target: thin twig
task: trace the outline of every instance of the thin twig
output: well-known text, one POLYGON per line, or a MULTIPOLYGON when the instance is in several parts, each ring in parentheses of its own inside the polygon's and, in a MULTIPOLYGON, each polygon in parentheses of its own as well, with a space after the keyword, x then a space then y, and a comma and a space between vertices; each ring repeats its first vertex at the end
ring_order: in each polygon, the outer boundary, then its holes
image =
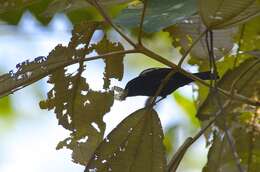
MULTIPOLYGON (((125 54, 137 53, 137 50, 126 50, 122 51, 117 51, 100 55, 91 57, 88 57, 83 59, 79 58, 71 60, 72 61, 63 61, 59 62, 47 63, 46 64, 41 66, 42 67, 36 66, 38 67, 34 70, 45 68, 48 68, 41 74, 34 77, 31 77, 23 82, 20 83, 14 86, 9 88, 6 90, 0 91, 0 98, 1 98, 8 95, 13 93, 43 78, 59 69, 63 68, 70 65, 81 62, 82 61, 90 61, 100 59, 110 58, 114 55, 125 54), (48 67, 52 65, 54 65, 54 67, 52 68, 48 67)), ((35 69, 31 69, 31 71, 33 70, 35 69)))
POLYGON ((143 4, 143 8, 141 16, 139 29, 138 38, 138 44, 141 45, 142 43, 142 38, 143 26, 145 15, 145 14, 147 7, 148 0, 144 0, 143 4))
MULTIPOLYGON (((204 134, 207 129, 223 114, 221 109, 220 109, 213 118, 209 121, 207 125, 198 132, 194 137, 190 137, 186 139, 184 143, 180 148, 179 151, 178 149, 179 154, 175 154, 170 161, 167 168, 168 168, 167 172, 175 172, 184 155, 187 150, 194 142, 200 138, 200 136, 204 134)), ((230 104, 231 100, 230 99, 222 106, 225 108, 230 104)), ((231 98, 232 100, 232 97, 231 98)))
MULTIPOLYGON (((228 129, 226 125, 225 116, 224 119, 224 131, 228 142, 232 153, 233 158, 235 162, 239 172, 243 172, 242 166, 241 166, 238 154, 236 150, 236 148, 234 144, 228 129)), ((209 50, 208 48, 209 56, 210 60, 211 70, 213 69, 213 73, 216 74, 218 73, 214 56, 214 52, 213 37, 213 33, 210 29, 209 33, 210 35, 210 40, 206 40, 208 45, 208 41, 210 42, 210 46, 208 46, 209 50)), ((217 86, 215 81, 214 83, 214 89, 209 91, 213 91, 214 94, 216 94, 216 96, 213 96, 213 100, 214 98, 217 100, 217 104, 218 106, 222 111, 223 114, 225 110, 224 107, 223 109, 222 103, 219 96, 218 92, 216 90, 217 86)))
POLYGON ((113 23, 109 16, 105 11, 102 6, 101 6, 97 0, 88 0, 88 2, 90 2, 93 6, 97 8, 97 9, 105 20, 106 22, 110 24, 112 28, 116 30, 128 43, 134 47, 136 47, 136 44, 127 36, 113 23))
MULTIPOLYGON (((144 47, 140 47, 138 52, 142 53, 155 60, 170 67, 188 77, 194 80, 199 82, 205 86, 210 87, 210 84, 209 84, 203 80, 188 72, 178 67, 178 66, 164 58, 152 51, 144 47)), ((218 87, 217 86, 217 91, 226 96, 227 97, 234 96, 234 99, 238 101, 241 101, 247 104, 249 104, 253 106, 260 106, 260 102, 258 101, 252 100, 242 95, 236 93, 233 95, 228 91, 222 89, 218 87)))

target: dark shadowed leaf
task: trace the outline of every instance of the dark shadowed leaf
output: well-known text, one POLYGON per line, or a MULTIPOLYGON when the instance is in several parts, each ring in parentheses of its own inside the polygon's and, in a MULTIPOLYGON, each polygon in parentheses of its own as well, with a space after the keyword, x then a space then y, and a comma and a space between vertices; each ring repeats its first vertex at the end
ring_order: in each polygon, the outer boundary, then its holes
POLYGON ((204 23, 208 28, 215 29, 219 29, 240 23, 242 23, 260 14, 260 4, 255 0, 239 0, 241 1, 235 0, 199 0, 199 12, 202 19, 204 23))
MULTIPOLYGON (((53 0, 49 5, 44 14, 48 16, 52 16, 56 13, 61 12, 67 13, 76 10, 81 9, 85 9, 91 6, 87 1, 88 0, 72 0, 74 1, 68 0, 53 0)), ((131 0, 99 0, 99 3, 102 5, 108 6, 109 5, 116 5, 128 2, 131 0)))
POLYGON ((166 164, 164 148, 162 141, 163 139, 163 134, 161 126, 160 121, 157 114, 154 110, 145 108, 139 110, 135 112, 130 115, 119 124, 105 139, 100 145, 95 152, 92 158, 86 167, 85 172, 92 172, 90 171, 103 172, 111 171, 116 172, 131 172, 129 171, 136 172, 166 172, 166 164))
MULTIPOLYGON (((165 31, 169 32, 173 40, 173 45, 176 47, 181 47, 180 51, 182 54, 186 52, 193 43, 206 29, 205 25, 202 22, 199 16, 194 16, 189 18, 174 26, 168 27, 170 28, 165 29, 165 31)), ((234 41, 233 38, 238 29, 233 27, 233 28, 218 30, 214 30, 213 33, 213 39, 214 51, 215 59, 217 60, 221 58, 231 51, 234 45, 234 41)), ((201 59, 208 60, 208 53, 206 44, 205 40, 205 36, 203 36, 196 44, 192 49, 190 53, 191 56, 197 58, 201 59)))
MULTIPOLYGON (((149 0, 148 3, 146 13, 145 15, 143 28, 145 32, 153 32, 160 31, 161 29, 179 22, 180 21, 196 13, 197 11, 197 4, 196 0, 149 0)), ((132 8, 134 7, 124 9, 115 20, 115 23, 127 28, 135 28, 139 26, 142 11, 142 7, 138 6, 137 8, 132 8)))
MULTIPOLYGON (((108 58, 104 59, 105 64, 104 81, 104 89, 108 89, 110 84, 110 79, 113 78, 120 80, 122 80, 124 69, 123 63, 123 59, 124 55, 123 54, 121 55, 114 55, 110 58, 108 58)), ((104 54, 108 53, 112 51, 123 51, 124 49, 122 44, 120 43, 114 43, 109 41, 105 35, 102 40, 95 45, 95 44, 91 46, 93 47, 98 54, 104 54)))
POLYGON ((51 0, 4 0, 4 2, 0 2, 0 19, 1 19, 11 24, 18 24, 19 21, 23 13, 27 11, 30 11, 37 19, 39 21, 43 24, 48 24, 50 20, 51 19, 42 15, 42 14, 47 7, 51 0))

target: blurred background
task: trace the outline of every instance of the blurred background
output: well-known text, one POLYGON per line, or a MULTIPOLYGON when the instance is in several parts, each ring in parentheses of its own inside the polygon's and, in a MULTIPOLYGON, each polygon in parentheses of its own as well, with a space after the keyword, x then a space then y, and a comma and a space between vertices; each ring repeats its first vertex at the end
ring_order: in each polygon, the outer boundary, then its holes
MULTIPOLYGON (((15 172, 19 171, 34 172, 52 172, 56 171, 69 172, 83 172, 85 167, 71 162, 71 151, 64 149, 57 151, 56 148, 57 143, 68 136, 70 132, 59 126, 55 115, 52 111, 41 110, 38 104, 40 100, 46 99, 46 95, 51 86, 46 83, 47 77, 11 95, 0 100, 0 172, 15 172)), ((38 56, 47 56, 50 51, 58 44, 67 45, 71 36, 72 24, 68 18, 62 14, 56 14, 48 24, 43 26, 31 13, 25 12, 17 25, 9 25, 5 22, 0 23, 0 75, 6 73, 10 70, 15 68, 16 64, 25 60, 34 58, 38 56)), ((181 88, 173 94, 168 97, 157 105, 156 109, 160 116, 165 134, 165 138, 164 142, 166 147, 168 157, 170 158, 187 137, 194 136, 200 127, 199 122, 195 119, 196 108, 193 101, 194 97, 192 90, 196 85, 189 85, 181 88)), ((128 115, 138 109, 144 106, 146 97, 134 97, 122 102, 116 101, 110 112, 104 116, 104 120, 107 124, 106 134, 110 132, 118 123, 128 115)), ((187 152, 178 171, 183 172, 196 172, 200 171, 206 162, 208 149, 205 146, 205 142, 204 138, 200 138, 187 152)), ((142 70, 151 67, 160 66, 160 64, 147 60, 143 55, 129 55, 124 59, 125 69, 123 81, 120 82, 113 80, 112 85, 124 87, 127 81, 138 75, 142 70)), ((159 33, 146 38, 145 42, 147 46, 164 56, 170 57, 172 61, 178 60, 178 53, 172 48, 170 39, 166 33, 159 33)), ((86 77, 88 82, 93 89, 101 88, 103 83, 102 75, 104 68, 104 64, 102 60, 97 60, 86 63, 87 67, 86 77)), ((184 68, 190 71, 196 71, 196 67, 192 67, 185 64, 184 68)), ((111 31, 111 39, 116 39, 117 35, 111 31)), ((100 36, 97 32, 94 41, 98 41, 100 36)))

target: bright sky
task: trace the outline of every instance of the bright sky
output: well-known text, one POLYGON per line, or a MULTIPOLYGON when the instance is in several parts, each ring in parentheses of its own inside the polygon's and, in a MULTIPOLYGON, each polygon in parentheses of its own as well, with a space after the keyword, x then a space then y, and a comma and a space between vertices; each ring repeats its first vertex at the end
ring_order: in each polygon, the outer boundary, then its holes
MULTIPOLYGON (((0 118, 0 155, 0 172, 16 172, 20 171, 33 172, 54 172, 58 171, 65 172, 83 172, 84 167, 75 164, 71 162, 70 151, 64 149, 59 151, 55 150, 57 143, 68 136, 68 132, 60 126, 57 125, 57 121, 54 113, 40 110, 38 103, 43 97, 40 93, 44 91, 46 93, 50 85, 46 85, 45 79, 32 86, 30 86, 16 93, 12 97, 18 118, 6 125, 0 118), (9 126, 5 132, 1 132, 1 126, 9 126)), ((29 58, 34 58, 38 56, 46 56, 57 44, 61 43, 67 45, 71 36, 70 31, 72 27, 67 18, 62 15, 56 16, 47 29, 42 27, 29 13, 26 13, 20 23, 18 28, 4 25, 0 25, 0 70, 6 72, 14 68, 17 62, 20 62, 29 58)), ((105 122, 107 122, 107 133, 113 129, 127 115, 143 106, 145 99, 144 97, 129 98, 123 102, 116 101, 109 114, 104 117, 105 122)), ((164 128, 170 124, 185 120, 185 118, 180 110, 169 97, 160 104, 160 117, 164 128)), ((99 88, 102 81, 102 68, 105 64, 101 61, 87 63, 87 79, 89 83, 96 83, 90 85, 94 88, 99 88), (100 78, 100 82, 97 82, 97 78, 100 78)), ((113 81, 113 84, 123 87, 128 80, 139 73, 141 71, 132 71, 131 75, 126 75, 121 83, 113 81)), ((184 92, 190 92, 191 90, 189 86, 182 88, 184 92)), ((201 152, 201 148, 196 151, 201 152)))

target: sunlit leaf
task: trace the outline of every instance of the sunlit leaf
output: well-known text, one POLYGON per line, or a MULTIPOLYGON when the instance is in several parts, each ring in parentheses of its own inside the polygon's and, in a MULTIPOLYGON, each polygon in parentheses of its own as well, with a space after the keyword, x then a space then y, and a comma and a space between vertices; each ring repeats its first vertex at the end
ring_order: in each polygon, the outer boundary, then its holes
MULTIPOLYGON (((191 16, 197 12, 197 5, 196 0, 149 0, 148 3, 144 20, 144 23, 143 28, 145 32, 153 32, 160 31, 161 29, 179 22, 187 17, 191 16)), ((116 23, 129 29, 130 28, 135 28, 139 26, 140 24, 140 20, 142 11, 142 7, 138 6, 137 8, 127 8, 122 11, 115 20, 115 24, 116 23)))
POLYGON ((173 92, 175 93, 173 95, 176 102, 184 111, 187 115, 192 124, 196 127, 199 127, 200 125, 198 120, 195 116, 196 114, 196 110, 197 112, 195 105, 193 101, 189 99, 177 92, 173 92))
POLYGON ((213 29, 219 29, 240 23, 242 23, 260 14, 260 4, 255 0, 221 0, 223 1, 217 0, 199 0, 199 12, 202 19, 204 23, 208 28, 213 29))
POLYGON ((163 141, 165 148, 167 156, 167 157, 171 157, 176 148, 177 140, 177 135, 178 127, 177 125, 174 125, 170 126, 170 127, 166 129, 164 136, 164 140, 163 141))
POLYGON ((11 98, 9 97, 5 97, 1 99, 0 100, 0 117, 6 117, 12 113, 13 111, 11 98))
MULTIPOLYGON (((105 64, 104 81, 104 89, 110 88, 109 87, 110 83, 110 79, 113 78, 120 80, 122 80, 124 69, 123 63, 123 59, 124 55, 123 54, 121 55, 114 55, 109 58, 104 59, 105 64)), ((109 41, 105 35, 102 40, 95 45, 92 45, 92 46, 98 54, 103 54, 108 53, 112 51, 123 51, 124 49, 122 44, 120 43, 114 43, 109 41)))
MULTIPOLYGON (((219 87, 225 90, 230 90, 232 86, 233 83, 236 82, 237 83, 234 88, 235 88, 238 93, 243 95, 246 97, 254 99, 259 99, 260 97, 260 63, 260 59, 258 58, 252 58, 247 60, 238 67, 233 70, 229 70, 221 79, 218 84, 218 88, 219 87), (237 82, 236 81, 239 78, 237 77, 241 77, 237 82)), ((197 116, 201 121, 207 120, 215 114, 219 109, 219 103, 217 100, 216 96, 218 96, 221 104, 224 104, 229 98, 222 95, 215 95, 217 94, 212 92, 208 96, 208 97, 201 107, 199 109, 197 116)), ((225 108, 225 112, 230 114, 237 113, 245 112, 249 108, 248 105, 244 104, 243 102, 233 101, 229 106, 225 108)))
MULTIPOLYGON (((255 172, 259 171, 260 165, 260 137, 259 118, 260 114, 259 112, 251 116, 251 120, 248 124, 239 122, 234 120, 228 127, 231 134, 231 139, 234 144, 233 146, 236 152, 240 162, 242 169, 249 172, 255 172)), ((226 135, 220 134, 215 133, 214 136, 213 143, 209 151, 208 156, 208 161, 206 165, 203 169, 203 172, 215 172, 224 171, 235 172, 239 171, 236 163, 233 156, 234 153, 231 148, 228 139, 226 135)))
POLYGON ((130 115, 119 124, 107 137, 100 145, 95 152, 92 158, 86 167, 85 172, 95 171, 100 172, 112 171, 116 172, 120 172, 123 170, 124 172, 133 171, 158 172, 162 172, 166 171, 166 164, 164 148, 162 142, 163 138, 163 134, 161 126, 160 121, 157 114, 154 110, 150 109, 140 109, 130 115))
MULTIPOLYGON (((186 52, 193 43, 193 42, 199 38, 199 37, 206 29, 205 25, 202 22, 199 16, 194 16, 189 18, 174 26, 168 27, 170 28, 165 29, 165 31, 169 32, 173 40, 173 45, 176 47, 181 47, 181 50, 180 50, 182 54, 186 52)), ((233 28, 218 30, 213 30, 213 39, 214 51, 215 59, 217 60, 221 58, 231 51, 230 50, 234 47, 234 40, 233 38, 238 29, 234 27, 233 28)), ((193 57, 201 59, 208 60, 208 52, 205 40, 205 34, 196 44, 192 49, 189 54, 193 57)))
POLYGON ((249 21, 244 24, 244 28, 242 40, 241 45, 241 50, 248 51, 253 50, 260 49, 260 41, 259 36, 260 38, 260 31, 259 33, 260 27, 260 16, 249 21))

